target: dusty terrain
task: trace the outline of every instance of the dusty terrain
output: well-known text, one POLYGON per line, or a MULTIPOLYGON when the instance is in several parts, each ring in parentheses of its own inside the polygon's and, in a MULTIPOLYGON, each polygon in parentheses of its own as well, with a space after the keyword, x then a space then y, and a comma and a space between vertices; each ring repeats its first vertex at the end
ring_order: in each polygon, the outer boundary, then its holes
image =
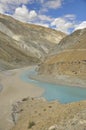
POLYGON ((55 130, 77 130, 77 129, 81 130, 85 130, 86 126, 86 101, 79 102, 75 103, 67 104, 61 104, 56 101, 51 102, 47 102, 46 100, 42 98, 37 98, 39 97, 43 94, 44 90, 38 87, 36 87, 31 84, 25 82, 20 79, 20 75, 25 71, 26 71, 31 67, 27 67, 27 68, 12 70, 8 71, 4 71, 0 73, 0 82, 3 88, 1 92, 0 93, 0 130, 10 130, 12 127, 12 130, 29 130, 27 129, 34 130, 53 130, 50 128, 54 127, 55 130))
POLYGON ((34 85, 25 82, 20 79, 21 72, 22 74, 24 70, 25 71, 26 71, 31 67, 28 67, 26 68, 13 70, 0 72, 0 85, 1 85, 0 87, 2 87, 2 91, 0 93, 0 130, 9 130, 14 124, 13 125, 12 114, 12 107, 14 103, 18 101, 23 99, 24 98, 28 97, 28 96, 32 97, 36 97, 41 96, 41 95, 43 92, 43 90, 41 88, 33 86, 34 85))
POLYGON ((19 109, 16 108, 15 115, 16 115, 15 118, 18 115, 20 115, 17 124, 15 122, 15 125, 12 130, 86 130, 86 101, 79 102, 75 103, 67 104, 61 104, 56 101, 50 102, 48 102, 43 99, 41 99, 27 98, 27 99, 22 101, 21 105, 19 105, 19 109), (20 110, 19 112, 17 111, 20 110))

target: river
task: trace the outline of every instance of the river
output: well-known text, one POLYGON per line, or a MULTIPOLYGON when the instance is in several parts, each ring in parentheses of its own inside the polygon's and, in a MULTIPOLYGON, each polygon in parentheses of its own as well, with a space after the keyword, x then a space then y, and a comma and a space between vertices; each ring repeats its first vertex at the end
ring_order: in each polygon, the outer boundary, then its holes
POLYGON ((31 70, 26 71, 22 74, 20 78, 26 82, 33 84, 35 84, 35 86, 37 86, 41 87, 45 90, 42 96, 43 97, 49 101, 56 100, 57 100, 61 103, 67 103, 79 101, 84 100, 86 100, 86 88, 74 87, 58 85, 48 83, 34 80, 30 79, 30 75, 36 74, 37 73, 33 70, 35 69, 31 69, 31 70))

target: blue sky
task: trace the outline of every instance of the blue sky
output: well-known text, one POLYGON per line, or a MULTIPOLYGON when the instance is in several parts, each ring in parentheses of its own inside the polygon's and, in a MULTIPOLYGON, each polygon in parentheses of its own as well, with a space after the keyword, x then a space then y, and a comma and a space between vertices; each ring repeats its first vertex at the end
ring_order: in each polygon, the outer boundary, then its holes
POLYGON ((31 23, 36 24, 47 27, 53 28, 57 30, 59 30, 66 33, 70 33, 78 29, 81 29, 86 27, 86 0, 0 0, 0 12, 4 14, 8 14, 17 19, 21 21, 31 23))

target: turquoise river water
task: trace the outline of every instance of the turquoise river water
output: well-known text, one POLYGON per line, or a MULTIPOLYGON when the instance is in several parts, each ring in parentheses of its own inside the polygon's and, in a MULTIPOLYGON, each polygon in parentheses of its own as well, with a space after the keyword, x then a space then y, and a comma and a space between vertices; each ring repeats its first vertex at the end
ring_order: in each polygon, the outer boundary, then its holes
POLYGON ((21 79, 26 82, 34 84, 36 86, 42 87, 45 91, 44 92, 42 96, 43 97, 49 101, 56 100, 57 100, 61 103, 67 103, 74 102, 82 100, 86 100, 86 88, 74 87, 58 85, 53 84, 39 81, 33 80, 29 78, 31 74, 32 75, 36 73, 34 70, 35 69, 31 69, 25 72, 21 75, 21 79))

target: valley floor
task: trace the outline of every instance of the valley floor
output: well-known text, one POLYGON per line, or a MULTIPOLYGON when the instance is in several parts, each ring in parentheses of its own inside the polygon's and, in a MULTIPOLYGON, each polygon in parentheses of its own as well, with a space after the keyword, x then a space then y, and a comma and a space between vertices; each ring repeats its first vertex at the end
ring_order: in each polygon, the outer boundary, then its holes
POLYGON ((0 72, 0 81, 1 87, 3 87, 0 93, 0 130, 10 130, 13 126, 13 130, 28 130, 30 126, 29 122, 33 123, 35 125, 30 129, 37 130, 48 130, 48 128, 54 125, 57 127, 56 130, 77 130, 80 126, 80 129, 78 130, 85 130, 86 122, 86 101, 79 102, 77 103, 65 104, 61 104, 55 101, 51 102, 48 102, 43 99, 37 98, 39 99, 34 99, 34 97, 39 97, 43 94, 44 90, 43 89, 39 87, 35 87, 35 86, 29 83, 25 82, 20 79, 21 74, 32 68, 30 67, 25 67, 27 68, 18 69, 7 71, 0 72), (19 120, 17 124, 16 123, 18 116, 19 118, 19 120), (76 127, 75 121, 77 122, 77 126, 76 127), (68 123, 67 123, 69 120, 69 126, 68 123), (14 125, 14 124, 16 124, 15 128, 14 125), (34 120, 35 124, 33 122, 34 120), (29 97, 31 98, 26 98, 29 97))
POLYGON ((25 82, 20 79, 20 75, 25 71, 26 71, 31 67, 26 67, 28 68, 18 69, 7 71, 0 72, 0 81, 1 87, 3 87, 1 92, 0 93, 0 130, 8 130, 14 125, 12 119, 12 106, 15 102, 23 99, 24 98, 28 97, 28 96, 32 97, 36 97, 41 96, 43 92, 42 88, 36 87, 31 84, 25 82))

